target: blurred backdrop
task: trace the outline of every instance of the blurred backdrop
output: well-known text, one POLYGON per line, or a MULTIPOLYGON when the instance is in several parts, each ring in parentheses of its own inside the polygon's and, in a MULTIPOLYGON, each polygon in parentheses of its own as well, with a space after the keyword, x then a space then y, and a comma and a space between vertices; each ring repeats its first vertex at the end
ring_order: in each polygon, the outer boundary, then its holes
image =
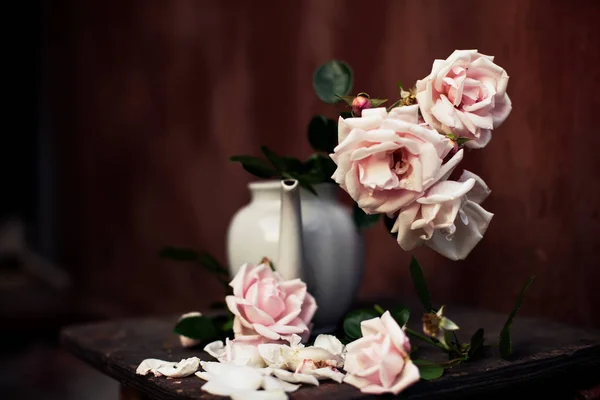
MULTIPOLYGON (((34 190, 21 191, 21 199, 32 202, 33 217, 21 212, 32 249, 71 279, 59 308, 62 312, 96 318, 181 312, 203 308, 224 295, 214 279, 196 266, 161 260, 156 254, 166 244, 206 250, 225 263, 225 234, 233 213, 250 200, 246 184, 255 179, 227 158, 235 154, 257 154, 262 143, 281 153, 303 158, 311 153, 306 137, 307 123, 316 112, 334 117, 339 108, 321 103, 312 91, 312 73, 317 66, 332 58, 347 61, 355 71, 355 89, 380 98, 396 98, 398 80, 408 86, 427 75, 435 58, 445 58, 455 49, 475 49, 492 56, 511 75, 508 90, 514 110, 483 151, 470 151, 461 166, 482 175, 493 191, 485 207, 496 215, 484 239, 464 262, 451 262, 424 248, 414 251, 424 267, 435 299, 508 313, 528 275, 538 275, 521 312, 576 324, 600 326, 600 179, 600 130, 598 122, 600 75, 600 7, 597 1, 508 0, 497 2, 480 0, 376 1, 305 0, 301 1, 88 1, 64 0, 40 5, 39 83, 31 93, 39 98, 30 135, 18 145, 31 150, 31 158, 20 158, 23 169, 35 164, 34 190)), ((379 225, 366 232, 367 266, 360 290, 360 298, 414 296, 407 266, 410 258, 379 225)), ((59 287, 67 281, 50 272, 59 287)))

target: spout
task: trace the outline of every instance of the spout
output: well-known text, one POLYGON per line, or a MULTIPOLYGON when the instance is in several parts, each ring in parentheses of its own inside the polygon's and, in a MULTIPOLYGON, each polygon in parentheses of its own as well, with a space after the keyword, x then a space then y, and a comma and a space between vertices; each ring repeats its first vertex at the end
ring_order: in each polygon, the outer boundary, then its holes
POLYGON ((303 258, 303 246, 302 219, 300 203, 300 188, 297 180, 283 180, 281 183, 281 200, 278 260, 274 266, 284 279, 289 279, 302 278, 303 258))

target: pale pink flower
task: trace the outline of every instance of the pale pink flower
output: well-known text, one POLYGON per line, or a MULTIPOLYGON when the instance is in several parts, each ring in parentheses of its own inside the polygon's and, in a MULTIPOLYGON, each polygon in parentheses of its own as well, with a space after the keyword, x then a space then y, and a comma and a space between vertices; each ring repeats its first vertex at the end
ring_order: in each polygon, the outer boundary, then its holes
POLYGON ((466 143, 466 147, 479 148, 485 147, 491 138, 491 130, 498 128, 511 112, 511 102, 506 92, 509 78, 505 70, 494 63, 492 56, 483 55, 474 50, 456 50, 445 60, 435 60, 430 74, 424 79, 417 81, 416 87, 417 91, 416 97, 424 120, 435 129, 445 134, 452 134, 457 137, 463 137, 473 139, 466 143))
POLYGON ((281 340, 290 341, 293 334, 301 336, 303 340, 307 340, 310 332, 311 321, 317 308, 315 300, 307 291, 306 285, 301 279, 285 280, 266 263, 261 265, 244 264, 229 285, 233 288, 233 295, 227 296, 226 301, 228 308, 235 315, 233 328, 237 341, 249 341, 255 344, 257 339, 265 342, 281 340))
POLYGON ((479 242, 483 237, 493 216, 480 206, 491 191, 479 176, 465 170, 458 181, 442 181, 431 187, 423 196, 400 212, 392 229, 391 233, 397 233, 397 241, 404 250, 409 251, 419 245, 424 244, 440 254, 452 260, 464 259, 479 242))
POLYGON ((463 154, 462 150, 453 155, 451 159, 444 164, 443 161, 453 147, 450 140, 418 121, 418 105, 395 107, 388 113, 385 108, 365 109, 360 118, 339 118, 338 131, 338 145, 330 156, 338 167, 332 177, 357 203, 367 214, 379 213, 393 214, 418 198, 430 187, 441 179, 445 179, 462 158, 463 154))
POLYGON ((361 328, 363 337, 348 344, 344 369, 347 373, 344 382, 353 385, 365 393, 379 394, 388 392, 397 394, 420 379, 419 371, 409 357, 410 347, 409 340, 404 331, 387 311, 379 318, 362 321, 361 328))

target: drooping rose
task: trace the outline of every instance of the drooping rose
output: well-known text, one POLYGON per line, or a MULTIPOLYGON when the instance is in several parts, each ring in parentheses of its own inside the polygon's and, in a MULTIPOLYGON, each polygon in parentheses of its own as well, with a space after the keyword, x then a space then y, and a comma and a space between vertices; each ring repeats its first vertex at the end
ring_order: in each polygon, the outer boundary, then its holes
POLYGON ((417 91, 416 97, 424 120, 435 129, 446 134, 450 133, 457 137, 463 137, 473 139, 466 143, 466 147, 483 148, 491 140, 491 130, 498 128, 511 112, 511 102, 506 92, 509 78, 505 70, 494 63, 492 56, 483 55, 474 50, 456 50, 445 60, 435 60, 430 75, 423 79, 418 81, 416 85, 417 91))
POLYGON ((426 194, 400 212, 392 229, 391 233, 397 233, 397 240, 401 247, 407 251, 414 249, 418 245, 424 244, 440 254, 452 260, 460 260, 465 258, 483 237, 494 214, 485 211, 480 205, 491 192, 483 180, 478 176, 468 171, 464 171, 458 181, 442 181, 431 187, 426 194))
POLYGON ((315 300, 307 291, 306 285, 301 279, 285 280, 267 264, 254 265, 250 264, 244 264, 229 285, 233 288, 233 295, 227 296, 226 301, 228 308, 234 315, 234 331, 236 340, 249 340, 254 341, 262 337, 264 341, 290 340, 293 334, 301 336, 303 340, 308 340, 312 318, 317 308, 315 300))
POLYGON ((418 105, 393 108, 388 114, 385 108, 378 108, 363 110, 361 118, 339 118, 338 131, 338 145, 330 156, 338 166, 332 177, 357 203, 359 207, 369 214, 376 213, 392 214, 420 197, 428 188, 441 179, 445 179, 462 158, 462 150, 458 151, 450 160, 443 164, 444 159, 453 147, 451 141, 423 124, 418 124, 418 105))
POLYGON ((387 311, 379 318, 362 321, 361 328, 363 337, 345 346, 347 351, 344 370, 348 373, 343 381, 358 388, 365 393, 379 394, 389 392, 397 394, 420 379, 419 371, 409 357, 410 347, 409 340, 404 331, 387 311))

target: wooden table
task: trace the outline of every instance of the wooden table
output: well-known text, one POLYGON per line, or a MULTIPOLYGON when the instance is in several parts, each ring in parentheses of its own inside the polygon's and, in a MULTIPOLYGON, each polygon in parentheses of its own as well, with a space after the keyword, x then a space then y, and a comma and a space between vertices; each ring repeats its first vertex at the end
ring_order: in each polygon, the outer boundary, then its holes
MULTIPOLYGON (((501 360, 495 344, 505 316, 486 312, 452 308, 452 318, 464 333, 463 342, 479 327, 485 328, 488 346, 484 357, 446 371, 444 376, 434 381, 421 381, 402 393, 402 398, 418 399, 427 398, 441 399, 450 398, 506 398, 518 393, 530 398, 569 399, 585 399, 600 398, 600 332, 571 327, 546 321, 517 317, 513 327, 513 338, 515 357, 512 361, 501 360)), ((209 361, 211 357, 199 349, 185 349, 180 346, 177 336, 172 333, 177 317, 118 320, 65 328, 61 335, 63 344, 71 353, 122 383, 121 399, 218 399, 200 390, 205 381, 193 376, 181 379, 135 375, 135 369, 145 357, 176 361, 193 356, 209 361)), ((324 382, 318 387, 304 385, 296 392, 290 394, 290 399, 371 399, 350 385, 324 382)), ((418 358, 432 358, 440 353, 421 346, 418 358)), ((386 395, 373 398, 388 398, 386 395)))

